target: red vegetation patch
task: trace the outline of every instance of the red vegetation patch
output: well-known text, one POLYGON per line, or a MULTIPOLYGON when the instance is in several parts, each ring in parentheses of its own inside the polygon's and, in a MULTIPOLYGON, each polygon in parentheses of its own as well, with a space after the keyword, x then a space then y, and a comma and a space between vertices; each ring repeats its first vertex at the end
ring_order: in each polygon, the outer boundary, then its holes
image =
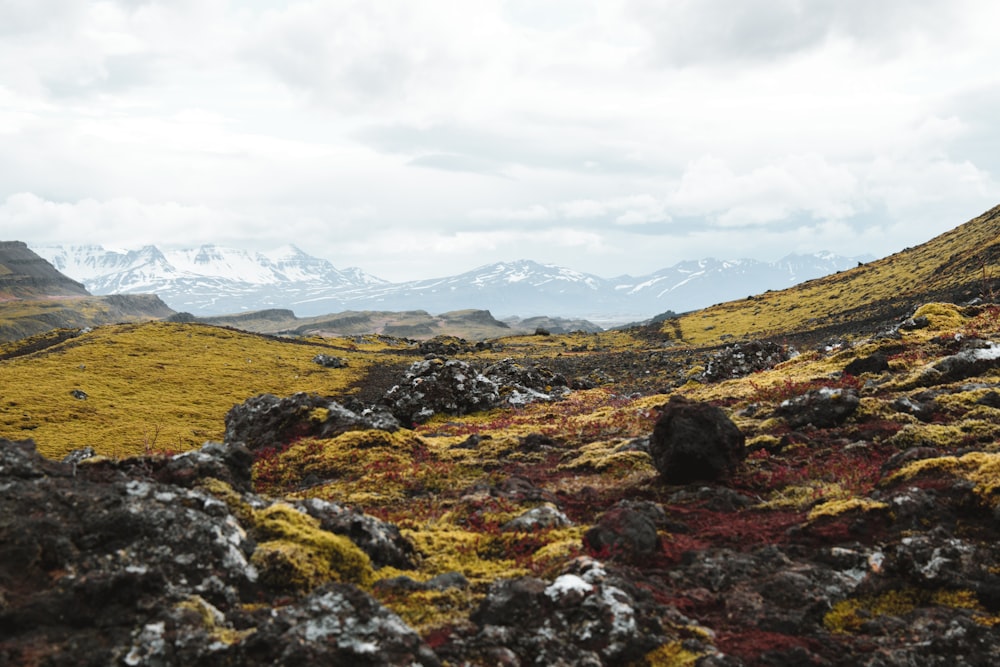
POLYGON ((788 377, 781 383, 768 386, 759 385, 752 380, 747 380, 754 391, 749 398, 751 403, 763 402, 768 403, 780 403, 785 400, 805 394, 810 391, 823 388, 860 390, 864 384, 862 380, 854 376, 845 373, 838 378, 817 378, 806 381, 795 381, 788 377))
POLYGON ((814 653, 822 649, 820 644, 814 640, 777 633, 752 629, 739 632, 720 632, 717 637, 716 644, 720 650, 729 655, 739 658, 749 667, 757 665, 776 664, 772 661, 768 661, 763 658, 767 653, 778 652, 784 652, 795 649, 805 649, 814 653))

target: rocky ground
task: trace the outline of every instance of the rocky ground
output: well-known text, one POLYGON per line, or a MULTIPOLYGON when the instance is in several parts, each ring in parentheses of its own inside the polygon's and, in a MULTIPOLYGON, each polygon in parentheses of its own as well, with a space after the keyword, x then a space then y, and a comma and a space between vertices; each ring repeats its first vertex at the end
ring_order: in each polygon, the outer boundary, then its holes
POLYGON ((539 336, 476 344, 446 338, 406 347, 386 365, 372 364, 348 392, 254 396, 228 412, 223 440, 182 454, 113 458, 78 449, 63 460, 44 459, 31 441, 0 441, 0 665, 51 665, 982 665, 1000 664, 1000 342, 1000 307, 935 303, 876 327, 777 340, 745 340, 714 348, 686 348, 652 327, 621 338, 539 336))

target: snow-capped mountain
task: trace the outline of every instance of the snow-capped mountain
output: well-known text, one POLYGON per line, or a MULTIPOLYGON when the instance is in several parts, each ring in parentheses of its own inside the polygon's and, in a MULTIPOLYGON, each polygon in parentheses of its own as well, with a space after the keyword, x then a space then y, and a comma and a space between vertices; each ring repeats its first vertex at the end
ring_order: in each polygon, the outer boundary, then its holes
POLYGON ((89 245, 85 246, 41 246, 32 249, 68 276, 78 276, 92 294, 152 292, 157 294, 174 309, 200 315, 234 313, 247 310, 280 307, 340 290, 380 285, 386 282, 355 268, 339 270, 326 260, 312 257, 291 244, 266 253, 208 245, 187 249, 162 251, 154 246, 146 246, 138 250, 118 250, 89 245))
POLYGON ((645 276, 607 279, 557 266, 522 260, 485 265, 465 273, 433 279, 389 284, 356 268, 342 270, 291 245, 264 253, 208 245, 190 249, 162 251, 152 245, 136 250, 112 250, 97 246, 56 246, 31 248, 63 273, 84 283, 93 294, 154 292, 175 310, 206 316, 272 308, 290 308, 301 318, 346 310, 424 310, 436 313, 472 308, 489 310, 497 317, 544 315, 583 318, 606 324, 645 319, 668 310, 682 312, 775 289, 780 289, 854 266, 861 258, 847 258, 826 253, 811 255, 791 255, 772 263, 746 259, 686 261, 645 276))

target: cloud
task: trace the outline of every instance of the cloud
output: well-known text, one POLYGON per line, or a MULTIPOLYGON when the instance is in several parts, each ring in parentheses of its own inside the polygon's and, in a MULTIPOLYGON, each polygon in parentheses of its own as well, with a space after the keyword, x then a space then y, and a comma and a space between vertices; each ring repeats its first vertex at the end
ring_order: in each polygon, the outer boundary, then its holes
POLYGON ((211 241, 227 229, 239 225, 243 222, 239 217, 225 211, 214 210, 203 206, 186 206, 171 202, 153 204, 143 203, 131 198, 122 198, 105 201, 86 199, 75 202, 52 202, 30 193, 19 193, 7 196, 0 206, 0 225, 10 237, 36 244, 70 244, 105 243, 116 246, 133 247, 153 243, 169 246, 179 244, 194 244, 211 241), (170 230, 169 234, 150 234, 149 230, 170 230))
POLYGON ((653 0, 629 0, 626 4, 628 11, 648 34, 648 47, 654 62, 680 67, 703 64, 725 64, 746 67, 756 62, 771 61, 822 48, 831 41, 844 40, 871 53, 891 55, 916 43, 922 46, 945 39, 969 17, 970 3, 950 0, 885 0, 878 2, 863 0, 704 0, 681 0, 666 3, 653 0))
POLYGON ((761 225, 786 219, 795 214, 804 213, 815 219, 841 219, 855 214, 860 193, 858 179, 846 165, 830 165, 821 155, 789 155, 773 163, 754 168, 745 173, 737 175, 725 160, 712 156, 703 156, 689 165, 674 192, 668 197, 669 209, 685 216, 702 216, 714 220, 716 224, 728 227, 735 226, 761 225))

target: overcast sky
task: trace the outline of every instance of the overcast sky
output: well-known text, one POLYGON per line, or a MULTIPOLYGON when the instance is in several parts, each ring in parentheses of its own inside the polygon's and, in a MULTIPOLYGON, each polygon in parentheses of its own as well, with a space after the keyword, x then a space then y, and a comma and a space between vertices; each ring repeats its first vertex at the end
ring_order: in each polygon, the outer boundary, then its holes
POLYGON ((451 275, 492 261, 530 258, 608 277, 651 272, 682 260, 706 257, 773 260, 790 253, 822 251, 882 256, 925 241, 1000 203, 1000 4, 992 0, 375 0, 270 1, 266 0, 0 0, 0 237, 36 245, 97 243, 120 248, 189 247, 208 242, 263 251, 289 242, 342 268, 353 266, 393 281, 451 275))

